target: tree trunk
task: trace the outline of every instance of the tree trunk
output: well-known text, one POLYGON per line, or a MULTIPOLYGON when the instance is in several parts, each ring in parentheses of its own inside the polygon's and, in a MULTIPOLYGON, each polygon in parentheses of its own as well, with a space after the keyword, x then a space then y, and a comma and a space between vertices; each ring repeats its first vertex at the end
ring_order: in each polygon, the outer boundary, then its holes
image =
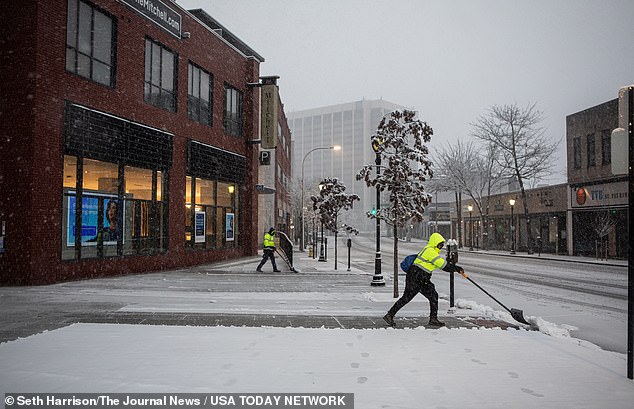
POLYGON ((533 254, 533 250, 532 245, 533 241, 532 234, 531 221, 529 215, 526 192, 522 183, 520 183, 521 193, 524 211, 525 220, 526 224, 527 236, 527 248, 528 254, 533 254))
POLYGON ((335 258, 334 270, 337 270, 337 239, 338 235, 336 230, 334 234, 335 238, 334 249, 335 255, 334 260, 335 258))

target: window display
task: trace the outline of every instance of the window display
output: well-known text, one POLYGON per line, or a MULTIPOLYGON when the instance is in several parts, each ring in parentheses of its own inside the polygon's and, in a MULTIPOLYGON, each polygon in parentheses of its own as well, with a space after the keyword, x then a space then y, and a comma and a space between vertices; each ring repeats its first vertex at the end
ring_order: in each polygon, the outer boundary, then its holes
POLYGON ((62 259, 94 258, 151 253, 165 251, 167 244, 167 204, 161 201, 164 180, 162 171, 127 166, 91 159, 78 160, 75 156, 65 155, 64 160, 64 174, 63 178, 64 194, 63 246, 62 259))

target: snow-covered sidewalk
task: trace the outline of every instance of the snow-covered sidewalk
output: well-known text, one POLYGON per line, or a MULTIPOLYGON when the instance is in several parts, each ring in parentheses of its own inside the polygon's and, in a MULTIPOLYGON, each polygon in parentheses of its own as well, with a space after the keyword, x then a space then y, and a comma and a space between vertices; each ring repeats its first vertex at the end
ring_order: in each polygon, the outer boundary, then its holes
POLYGON ((141 392, 258 393, 354 393, 356 408, 610 408, 630 408, 634 398, 634 384, 624 377, 626 359, 623 355, 592 348, 568 338, 552 337, 536 331, 485 329, 409 329, 356 330, 288 328, 200 327, 85 324, 76 324, 71 326, 0 345, 0 383, 4 392, 83 392, 136 393, 141 392))
MULTIPOLYGON (((630 408, 634 399, 634 382, 626 378, 626 355, 604 350, 591 343, 570 336, 571 327, 526 314, 532 325, 513 329, 486 328, 396 329, 389 328, 343 329, 280 327, 150 325, 78 323, 0 344, 0 393, 54 392, 63 393, 354 393, 355 408, 614 408, 630 408)), ((108 314, 220 314, 260 314, 270 316, 335 316, 380 318, 394 301, 389 288, 373 289, 367 285, 372 275, 353 269, 350 273, 321 271, 319 263, 300 256, 297 261, 304 264, 305 273, 253 274, 256 258, 180 271, 131 276, 20 289, 2 289, 4 303, 24 298, 25 302, 18 309, 66 305, 69 316, 85 303, 116 305, 108 314)), ((457 310, 449 312, 447 295, 441 293, 441 317, 478 317, 490 323, 513 320, 507 312, 466 299, 456 299, 457 310)), ((418 297, 404 308, 397 318, 418 317, 429 309, 423 297, 418 297)), ((84 316, 100 316, 97 310, 84 316)))

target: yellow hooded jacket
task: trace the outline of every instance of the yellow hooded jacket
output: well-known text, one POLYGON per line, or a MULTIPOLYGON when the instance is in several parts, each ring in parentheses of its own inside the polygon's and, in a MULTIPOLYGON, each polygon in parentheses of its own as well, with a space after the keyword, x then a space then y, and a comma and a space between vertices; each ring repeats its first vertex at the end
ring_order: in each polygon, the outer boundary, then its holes
POLYGON ((274 250, 275 248, 275 243, 274 238, 275 230, 272 229, 268 231, 270 232, 265 233, 264 237, 263 244, 264 249, 270 249, 274 250))
POLYGON ((440 250, 437 245, 446 241, 440 233, 433 233, 430 237, 428 244, 418 254, 414 262, 414 264, 423 270, 431 274, 437 268, 443 269, 447 263, 445 259, 440 256, 440 250))

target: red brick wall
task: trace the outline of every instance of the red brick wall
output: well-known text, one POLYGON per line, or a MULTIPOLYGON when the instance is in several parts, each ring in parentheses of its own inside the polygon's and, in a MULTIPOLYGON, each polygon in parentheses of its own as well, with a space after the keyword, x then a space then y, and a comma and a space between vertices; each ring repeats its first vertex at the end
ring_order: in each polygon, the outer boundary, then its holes
POLYGON ((13 0, 0 7, 0 84, 0 225, 4 222, 6 227, 5 252, 0 254, 0 277, 5 277, 8 273, 7 265, 24 266, 28 267, 29 261, 28 254, 18 250, 18 243, 29 241, 31 236, 31 225, 22 225, 21 220, 29 220, 31 209, 31 196, 33 175, 31 169, 34 113, 35 75, 36 36, 32 29, 33 25, 32 17, 37 13, 37 3, 13 0))
POLYGON ((196 264, 257 253, 257 238, 250 233, 257 230, 257 202, 254 187, 257 176, 257 147, 246 143, 258 133, 257 90, 248 88, 246 83, 259 81, 259 62, 238 53, 177 6, 172 6, 183 16, 182 31, 191 33, 191 38, 180 40, 126 6, 114 0, 93 0, 94 4, 117 18, 117 44, 116 87, 112 89, 65 71, 65 49, 67 0, 10 1, 2 9, 0 25, 4 42, 2 49, 2 118, 3 138, 0 147, 3 158, 0 182, 0 217, 12 219, 7 225, 6 252, 0 255, 0 284, 35 284, 89 277, 147 271, 196 264), (61 261, 63 130, 64 104, 66 100, 154 127, 174 134, 173 164, 169 176, 169 250, 165 255, 131 257, 101 260, 61 261), (186 252, 184 243, 186 142, 189 138, 246 156, 249 170, 241 194, 242 199, 241 226, 244 246, 235 249, 186 252), (144 75, 144 45, 146 36, 163 44, 178 54, 178 112, 172 113, 145 103, 143 99, 144 75), (213 128, 189 120, 187 114, 187 67, 190 60, 213 74, 213 128), (245 133, 243 139, 225 135, 222 128, 224 82, 244 92, 245 133))

